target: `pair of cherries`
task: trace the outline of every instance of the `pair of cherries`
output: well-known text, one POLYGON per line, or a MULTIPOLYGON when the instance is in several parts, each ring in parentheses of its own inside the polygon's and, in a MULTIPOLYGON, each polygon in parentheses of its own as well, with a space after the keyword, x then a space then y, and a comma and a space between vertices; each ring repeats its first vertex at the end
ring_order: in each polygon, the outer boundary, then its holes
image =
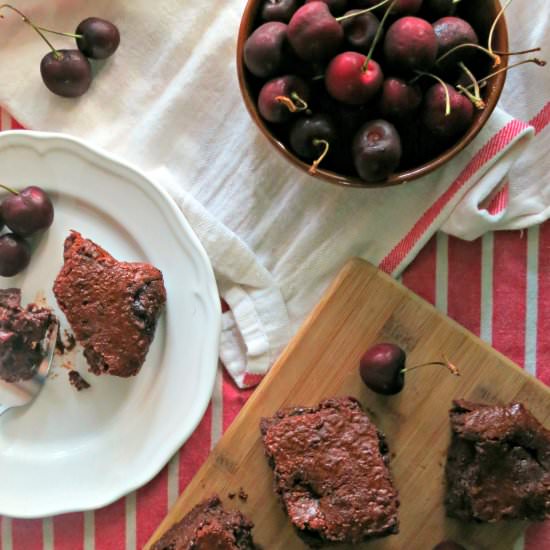
POLYGON ((49 46, 51 51, 43 57, 40 67, 41 75, 44 83, 50 91, 59 96, 72 98, 81 96, 87 91, 91 84, 93 76, 90 60, 102 60, 111 56, 118 48, 120 41, 120 34, 118 29, 112 22, 96 17, 89 17, 79 23, 74 33, 59 32, 36 25, 22 12, 17 8, 9 4, 5 4, 0 7, 8 8, 22 17, 23 21, 33 28, 49 46), (43 33, 51 33, 76 39, 77 48, 71 49, 56 49, 43 33))
POLYGON ((10 194, 0 203, 0 231, 5 224, 12 232, 0 235, 0 276, 9 277, 13 276, 25 269, 29 264, 31 256, 31 249, 27 238, 47 229, 53 224, 54 210, 50 198, 44 190, 36 186, 30 186, 18 191, 3 185, 0 186, 10 194))

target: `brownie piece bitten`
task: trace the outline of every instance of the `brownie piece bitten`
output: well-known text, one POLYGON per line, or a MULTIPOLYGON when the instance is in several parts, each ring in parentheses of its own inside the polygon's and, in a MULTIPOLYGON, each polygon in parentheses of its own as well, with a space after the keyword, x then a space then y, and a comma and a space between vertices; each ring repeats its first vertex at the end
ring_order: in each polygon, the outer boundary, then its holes
POLYGON ((161 272, 151 264, 122 262, 115 259, 109 253, 92 241, 84 238, 77 232, 72 231, 65 241, 64 252, 64 264, 55 281, 53 290, 60 307, 65 314, 77 340, 84 348, 84 355, 89 365, 89 370, 96 375, 105 374, 124 377, 136 375, 144 362, 155 333, 157 322, 166 300, 166 293, 161 272))
POLYGON ((274 486, 293 525, 302 539, 312 547, 328 543, 356 543, 398 532, 398 496, 388 468, 389 456, 384 438, 354 398, 346 397, 325 400, 315 407, 306 407, 283 409, 270 418, 263 418, 260 425, 266 454, 274 473, 274 486))
POLYGON ((252 550, 256 549, 250 532, 254 525, 240 512, 224 510, 218 497, 214 496, 197 505, 179 522, 170 529, 152 546, 151 550, 252 550))
POLYGON ((0 290, 0 378, 10 383, 28 380, 33 377, 45 353, 42 343, 47 334, 49 326, 55 321, 55 317, 49 309, 31 303, 25 308, 21 308, 21 290, 14 288, 0 290))
POLYGON ((509 519, 521 519, 540 521, 550 517, 550 431, 546 430, 520 402, 503 406, 474 403, 463 400, 456 400, 450 412, 452 435, 445 471, 447 483, 445 505, 448 516, 464 520, 473 520, 481 522, 493 522, 509 519))

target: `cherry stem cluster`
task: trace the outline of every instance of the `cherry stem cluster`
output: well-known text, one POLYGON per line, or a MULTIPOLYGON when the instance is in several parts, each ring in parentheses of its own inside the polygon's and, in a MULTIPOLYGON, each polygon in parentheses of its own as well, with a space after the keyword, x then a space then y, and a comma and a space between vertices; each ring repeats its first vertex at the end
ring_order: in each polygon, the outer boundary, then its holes
MULTIPOLYGON (((4 8, 10 9, 16 13, 21 16, 22 20, 33 28, 36 32, 46 43, 50 48, 55 58, 58 59, 62 58, 62 56, 59 52, 47 38, 37 25, 36 25, 22 12, 17 8, 9 4, 5 3, 0 5, 0 10, 4 8)), ((4 18, 2 14, 0 17, 4 18)))
POLYGON ((461 61, 459 65, 463 71, 470 80, 474 89, 474 93, 470 92, 467 88, 460 84, 456 87, 460 90, 467 96, 476 108, 480 110, 484 109, 486 105, 482 98, 481 99, 479 84, 476 79, 472 72, 467 68, 465 64, 461 61))

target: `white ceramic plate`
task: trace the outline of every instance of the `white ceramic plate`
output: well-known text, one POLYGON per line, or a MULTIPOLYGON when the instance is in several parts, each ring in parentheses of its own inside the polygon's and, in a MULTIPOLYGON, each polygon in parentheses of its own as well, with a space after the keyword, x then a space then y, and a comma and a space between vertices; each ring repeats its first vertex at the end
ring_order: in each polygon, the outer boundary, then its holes
POLYGON ((117 258, 126 261, 147 261, 162 270, 167 291, 167 307, 157 327, 155 338, 139 375, 133 378, 97 377, 87 372, 87 366, 78 348, 69 359, 92 385, 89 390, 78 392, 68 382, 67 370, 60 365, 68 358, 57 357, 47 384, 35 402, 26 408, 10 410, 0 417, 0 514, 16 517, 35 517, 104 506, 149 481, 166 463, 197 426, 210 399, 216 373, 221 316, 219 299, 212 270, 206 254, 178 208, 165 193, 133 168, 75 139, 61 135, 22 131, 0 133, 0 183, 20 189, 30 184, 42 186, 54 200, 55 223, 37 242, 29 268, 19 276, 0 279, 0 288, 14 286, 23 288, 23 304, 43 296, 59 316, 65 329, 68 324, 57 306, 52 290, 53 281, 62 265, 63 243, 71 228, 77 230, 103 247, 117 258))

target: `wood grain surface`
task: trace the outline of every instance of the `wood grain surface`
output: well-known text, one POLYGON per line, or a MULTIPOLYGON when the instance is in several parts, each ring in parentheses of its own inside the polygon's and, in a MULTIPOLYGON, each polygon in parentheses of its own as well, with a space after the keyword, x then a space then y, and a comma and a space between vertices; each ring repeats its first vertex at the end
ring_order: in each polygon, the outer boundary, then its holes
POLYGON ((450 436, 448 413, 453 397, 488 403, 505 403, 515 400, 522 401, 546 427, 550 425, 550 390, 488 345, 385 274, 366 262, 354 259, 347 264, 224 435, 153 536, 146 548, 196 504, 213 493, 218 493, 227 508, 238 508, 254 522, 254 539, 266 550, 306 548, 292 529, 272 488, 272 474, 264 455, 259 432, 260 418, 271 415, 282 406, 315 404, 322 399, 333 396, 352 395, 359 399, 377 425, 386 435, 392 457, 391 468, 401 501, 399 534, 367 543, 359 547, 389 550, 429 550, 443 539, 455 539, 470 549, 512 549, 525 526, 521 521, 487 525, 462 523, 445 517, 443 503, 445 458, 450 436), (444 354, 460 368, 462 375, 457 378, 441 367, 426 367, 407 374, 405 388, 398 396, 381 397, 364 387, 358 373, 359 358, 370 345, 383 341, 395 342, 407 351, 409 365, 441 359, 444 354), (242 487, 248 495, 247 501, 227 496, 242 487))

